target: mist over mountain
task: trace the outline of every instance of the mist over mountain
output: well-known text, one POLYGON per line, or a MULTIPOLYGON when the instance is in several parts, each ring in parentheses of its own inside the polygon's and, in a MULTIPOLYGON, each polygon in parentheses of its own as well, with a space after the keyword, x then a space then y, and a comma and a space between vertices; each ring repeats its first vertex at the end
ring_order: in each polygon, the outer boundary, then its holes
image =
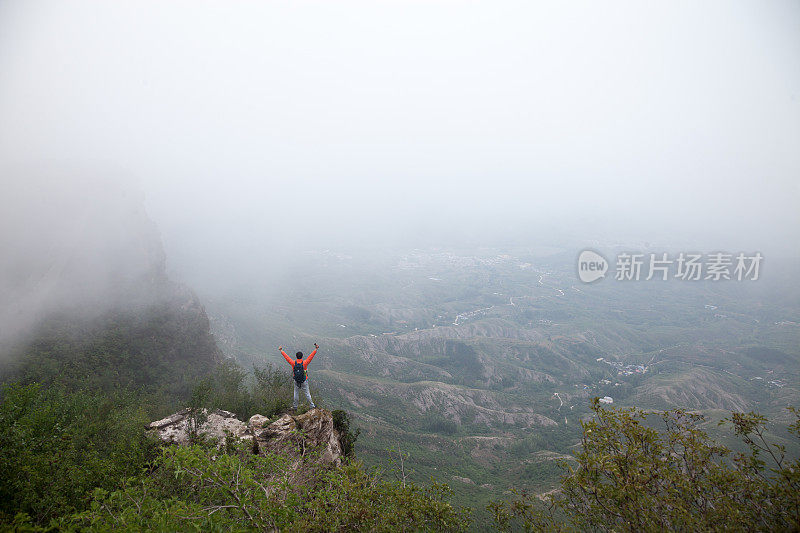
POLYGON ((120 182, 103 176, 97 170, 89 174, 71 174, 69 170, 54 169, 44 174, 41 168, 33 169, 6 168, 3 173, 14 180, 15 186, 4 194, 0 227, 0 242, 3 252, 0 264, 2 300, 2 338, 26 332, 39 320, 54 312, 71 312, 92 318, 129 301, 157 298, 160 291, 166 288, 165 257, 155 225, 144 212, 143 199, 120 182))
POLYGON ((166 273, 166 259, 157 228, 144 210, 143 196, 113 176, 62 167, 5 168, 4 175, 13 176, 16 186, 2 199, 0 232, 0 295, 0 344, 2 348, 3 374, 37 380, 74 382, 83 380, 84 386, 105 388, 134 383, 156 388, 172 381, 188 387, 191 375, 200 376, 223 358, 211 334, 205 309, 191 289, 170 279, 166 273))
POLYGON ((88 1, 67 6, 6 2, 0 5, 0 69, 7 74, 0 90, 0 158, 9 161, 73 161, 85 167, 112 165, 144 194, 148 212, 160 227, 171 271, 196 288, 243 277, 255 283, 288 273, 288 265, 305 249, 505 242, 510 234, 517 245, 539 245, 567 239, 665 242, 700 250, 758 250, 771 255, 800 255, 799 175, 800 73, 792 51, 799 49, 796 4, 780 1, 765 7, 717 3, 698 10, 683 6, 646 7, 628 3, 616 10, 582 1, 578 7, 535 5, 524 2, 475 2, 465 5, 414 2, 266 5, 212 7, 190 3, 115 5, 88 1))
POLYGON ((798 530, 800 366, 800 4, 793 0, 750 3, 451 1, 205 3, 80 0, 72 3, 0 1, 0 529, 107 530, 512 530, 716 530, 798 530), (305 375, 319 412, 291 404, 298 387, 277 347, 307 353, 320 346, 305 375), (300 419, 321 422, 323 440, 336 433, 343 456, 320 469, 300 419), (154 425, 168 436, 179 430, 181 447, 164 446, 143 430, 154 425), (549 499, 560 511, 545 520, 542 499, 549 499), (218 443, 205 440, 202 428, 213 428, 218 443), (233 427, 243 439, 221 438, 233 427))

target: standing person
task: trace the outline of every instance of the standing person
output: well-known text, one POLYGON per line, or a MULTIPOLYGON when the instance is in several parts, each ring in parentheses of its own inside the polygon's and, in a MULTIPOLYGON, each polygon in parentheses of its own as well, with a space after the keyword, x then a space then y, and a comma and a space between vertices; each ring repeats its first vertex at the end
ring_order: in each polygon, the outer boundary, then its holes
POLYGON ((316 354, 319 347, 314 343, 315 348, 306 359, 303 359, 303 353, 300 351, 296 352, 296 360, 293 361, 283 350, 282 345, 279 349, 284 358, 293 368, 294 391, 293 398, 293 408, 296 410, 298 406, 298 391, 302 389, 312 409, 314 409, 315 405, 312 399, 310 392, 307 371, 307 367, 316 354))

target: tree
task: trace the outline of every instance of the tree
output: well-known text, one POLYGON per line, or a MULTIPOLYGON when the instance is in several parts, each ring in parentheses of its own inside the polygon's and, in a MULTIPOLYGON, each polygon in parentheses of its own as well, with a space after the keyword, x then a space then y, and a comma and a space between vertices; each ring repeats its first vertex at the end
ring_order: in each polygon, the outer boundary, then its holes
MULTIPOLYGON (((766 418, 755 413, 735 413, 720 424, 730 424, 750 451, 736 454, 728 448, 715 443, 699 428, 704 416, 680 410, 665 411, 659 415, 635 409, 603 409, 596 398, 591 405, 596 417, 582 424, 581 452, 577 454, 577 467, 565 463, 568 472, 563 476, 560 489, 542 500, 524 493, 512 502, 496 502, 490 505, 498 526, 503 530, 570 531, 600 530, 629 531, 700 530, 709 531, 800 530, 800 460, 788 461, 784 447, 769 443, 765 435, 766 418), (654 427, 652 418, 660 418, 663 425, 660 431, 654 427)), ((800 437, 800 415, 792 409, 797 421, 789 427, 794 435, 800 437)))

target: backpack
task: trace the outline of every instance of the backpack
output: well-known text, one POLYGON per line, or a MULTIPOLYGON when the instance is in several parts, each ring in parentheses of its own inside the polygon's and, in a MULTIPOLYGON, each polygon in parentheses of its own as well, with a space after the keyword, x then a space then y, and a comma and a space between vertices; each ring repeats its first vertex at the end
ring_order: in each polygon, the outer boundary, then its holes
POLYGON ((293 370, 293 376, 296 383, 300 386, 306 379, 306 374, 303 365, 302 361, 299 360, 295 362, 293 370))

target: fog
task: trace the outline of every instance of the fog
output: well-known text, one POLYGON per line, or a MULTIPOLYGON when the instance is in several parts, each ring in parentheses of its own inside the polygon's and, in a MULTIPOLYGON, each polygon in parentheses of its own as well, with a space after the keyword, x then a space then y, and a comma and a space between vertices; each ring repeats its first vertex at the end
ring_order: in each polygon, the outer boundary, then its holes
MULTIPOLYGON (((210 284, 229 277, 272 275, 294 255, 308 248, 419 246, 436 245, 629 238, 778 255, 800 255, 800 4, 794 2, 543 3, 490 1, 266 2, 16 2, 0 1, 0 157, 4 203, 13 202, 21 183, 52 167, 116 180, 141 193, 145 208, 160 230, 172 274, 193 284, 210 284)), ((21 225, 12 231, 21 243, 36 239, 21 225)), ((86 199, 95 197, 90 185, 80 192, 86 199)))

